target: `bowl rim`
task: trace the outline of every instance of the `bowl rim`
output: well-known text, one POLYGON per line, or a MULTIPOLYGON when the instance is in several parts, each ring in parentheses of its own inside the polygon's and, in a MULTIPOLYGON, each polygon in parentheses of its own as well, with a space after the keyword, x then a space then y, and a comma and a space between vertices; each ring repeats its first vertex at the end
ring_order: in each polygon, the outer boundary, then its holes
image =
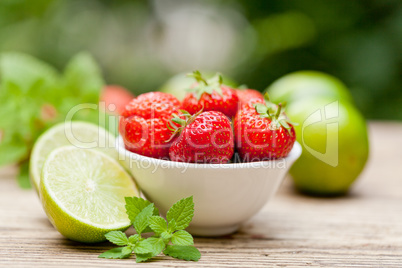
POLYGON ((123 139, 120 134, 116 139, 116 148, 119 154, 119 161, 120 159, 120 154, 127 156, 132 159, 139 161, 146 161, 152 164, 159 165, 163 164, 168 165, 173 165, 178 168, 228 168, 244 168, 251 167, 255 168, 262 167, 267 167, 267 164, 274 166, 281 161, 289 162, 291 163, 298 159, 302 152, 302 147, 296 140, 292 148, 292 149, 286 157, 278 159, 265 161, 260 161, 240 163, 212 164, 214 163, 195 163, 179 162, 161 159, 159 159, 141 155, 130 151, 126 149, 124 143, 123 139))

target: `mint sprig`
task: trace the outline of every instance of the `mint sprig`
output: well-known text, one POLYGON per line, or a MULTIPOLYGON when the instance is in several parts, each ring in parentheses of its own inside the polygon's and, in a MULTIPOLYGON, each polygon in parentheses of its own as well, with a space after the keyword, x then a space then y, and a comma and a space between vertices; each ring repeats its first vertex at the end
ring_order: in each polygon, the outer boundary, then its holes
POLYGON ((194 207, 193 196, 180 200, 171 207, 167 213, 166 220, 159 216, 159 212, 152 202, 136 197, 126 197, 126 212, 137 233, 127 238, 126 234, 120 231, 112 231, 104 235, 108 240, 121 247, 114 248, 99 255, 99 258, 118 259, 128 258, 134 253, 136 256, 136 262, 144 262, 161 253, 174 258, 190 261, 198 261, 201 255, 198 249, 193 246, 194 240, 191 234, 184 230, 190 223, 194 215, 194 207), (154 232, 153 236, 144 239, 142 233, 154 232))

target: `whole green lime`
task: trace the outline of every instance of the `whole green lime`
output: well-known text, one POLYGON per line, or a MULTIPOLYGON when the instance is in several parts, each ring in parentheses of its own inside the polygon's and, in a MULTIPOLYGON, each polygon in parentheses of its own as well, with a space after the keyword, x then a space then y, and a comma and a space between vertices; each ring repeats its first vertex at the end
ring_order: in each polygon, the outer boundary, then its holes
POLYGON ((365 120, 358 110, 350 103, 343 101, 335 101, 330 97, 319 97, 315 98, 305 98, 292 102, 286 109, 288 117, 294 122, 296 122, 300 125, 295 126, 297 141, 303 146, 303 153, 293 166, 290 171, 296 187, 303 192, 316 195, 335 195, 344 194, 362 171, 368 158, 369 148, 367 129, 365 120))
MULTIPOLYGON (((186 76, 187 73, 180 73, 167 80, 159 89, 159 91, 172 94, 173 95, 177 97, 180 101, 183 100, 187 92, 186 90, 190 88, 192 84, 194 84, 196 79, 189 77, 186 76)), ((227 76, 223 76, 223 83, 229 86, 234 88, 237 87, 237 83, 233 80, 227 76)), ((215 73, 209 72, 203 72, 204 76, 209 79, 215 75, 215 73)))
POLYGON ((288 74, 280 78, 270 85, 266 90, 269 94, 271 100, 278 103, 282 102, 286 102, 290 103, 297 100, 307 97, 315 97, 322 96, 336 100, 340 100, 354 102, 346 86, 337 78, 328 74, 316 71, 299 71, 288 74))

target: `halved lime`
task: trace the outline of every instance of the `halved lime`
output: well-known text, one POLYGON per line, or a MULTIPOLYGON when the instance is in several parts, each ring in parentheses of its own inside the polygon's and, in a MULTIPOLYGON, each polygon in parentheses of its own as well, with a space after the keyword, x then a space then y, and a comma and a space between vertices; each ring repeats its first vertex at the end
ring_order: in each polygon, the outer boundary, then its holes
POLYGON ((118 159, 118 154, 115 148, 115 137, 105 129, 97 125, 91 123, 76 121, 58 124, 49 129, 40 136, 34 145, 30 160, 30 175, 31 181, 38 193, 39 190, 40 180, 43 164, 50 152, 59 147, 67 145, 73 145, 79 148, 92 148, 97 149, 107 154, 116 159, 118 159))
POLYGON ((125 230, 131 225, 125 210, 125 201, 124 197, 139 196, 138 190, 132 179, 116 160, 97 150, 81 149, 74 146, 64 146, 52 151, 44 163, 40 182, 41 198, 44 209, 55 228, 63 235, 71 240, 88 243, 92 243, 104 241, 106 233, 113 230, 125 230))

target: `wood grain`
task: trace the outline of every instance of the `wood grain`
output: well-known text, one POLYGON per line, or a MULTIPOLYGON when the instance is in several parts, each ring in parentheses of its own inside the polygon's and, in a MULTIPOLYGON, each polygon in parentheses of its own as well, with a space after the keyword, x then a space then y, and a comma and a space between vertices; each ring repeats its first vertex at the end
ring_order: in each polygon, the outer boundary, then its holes
MULTIPOLYGON (((371 154, 367 167, 348 195, 336 198, 320 198, 304 196, 295 192, 288 177, 275 198, 254 217, 244 224, 239 232, 229 236, 217 238, 196 238, 195 243, 202 253, 202 259, 198 263, 176 260, 166 257, 158 257, 152 262, 139 264, 143 267, 272 267, 276 266, 363 267, 402 267, 402 124, 394 122, 374 122, 370 124, 371 154)), ((64 238, 50 225, 34 190, 22 190, 18 188, 15 177, 17 170, 13 167, 0 169, 0 267, 7 267, 131 267, 136 264, 134 259, 122 260, 108 260, 96 258, 99 254, 112 247, 107 243, 88 245, 73 242, 64 238)))

